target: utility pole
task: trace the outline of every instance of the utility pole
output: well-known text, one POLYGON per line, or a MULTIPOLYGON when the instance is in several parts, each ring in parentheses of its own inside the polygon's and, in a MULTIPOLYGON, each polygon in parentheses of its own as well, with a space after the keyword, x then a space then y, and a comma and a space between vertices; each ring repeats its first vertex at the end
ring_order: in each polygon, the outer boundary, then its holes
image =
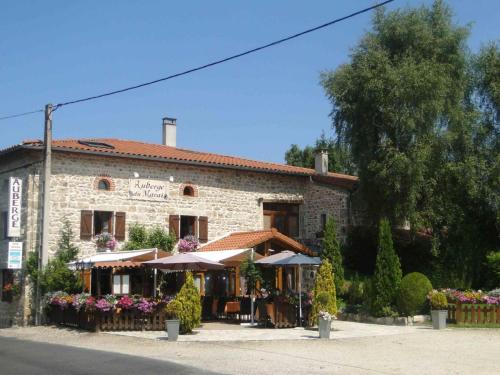
MULTIPOLYGON (((51 167, 52 131, 52 113, 53 109, 52 104, 46 104, 45 109, 44 138, 44 168, 42 185, 43 187, 43 213, 41 233, 41 245, 39 254, 38 269, 41 272, 48 262, 48 243, 50 223, 49 224, 50 212, 50 189, 51 167)), ((41 303, 42 299, 39 278, 37 282, 36 309, 36 323, 37 325, 41 324, 41 314, 42 308, 41 303)))

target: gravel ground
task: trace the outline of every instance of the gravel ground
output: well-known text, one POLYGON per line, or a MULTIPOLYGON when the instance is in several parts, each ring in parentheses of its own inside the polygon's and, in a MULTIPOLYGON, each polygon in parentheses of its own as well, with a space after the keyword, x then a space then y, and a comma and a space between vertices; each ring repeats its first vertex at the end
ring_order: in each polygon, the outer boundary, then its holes
POLYGON ((408 333, 327 340, 302 340, 215 342, 172 342, 114 335, 90 333, 61 328, 45 327, 32 327, 28 328, 14 328, 0 330, 0 336, 10 337, 41 342, 47 342, 133 355, 160 360, 168 360, 180 364, 227 374, 362 374, 371 373, 394 374, 500 374, 500 330, 490 329, 449 329, 442 331, 436 331, 429 329, 416 329, 408 333))

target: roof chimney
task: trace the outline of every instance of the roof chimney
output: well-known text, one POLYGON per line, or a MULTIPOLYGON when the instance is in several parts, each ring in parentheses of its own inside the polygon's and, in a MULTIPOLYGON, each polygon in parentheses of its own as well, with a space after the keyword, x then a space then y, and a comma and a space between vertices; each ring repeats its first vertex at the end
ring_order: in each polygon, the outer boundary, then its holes
POLYGON ((315 154, 315 169, 316 173, 323 175, 327 175, 328 173, 328 154, 326 150, 317 150, 315 154))
POLYGON ((163 131, 162 142, 163 145, 172 147, 176 147, 176 119, 174 118, 164 117, 162 123, 162 127, 163 131))

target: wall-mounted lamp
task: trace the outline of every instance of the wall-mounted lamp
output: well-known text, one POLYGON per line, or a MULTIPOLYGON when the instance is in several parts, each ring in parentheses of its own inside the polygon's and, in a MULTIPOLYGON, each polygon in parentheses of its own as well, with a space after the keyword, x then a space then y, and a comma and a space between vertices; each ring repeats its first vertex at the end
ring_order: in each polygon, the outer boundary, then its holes
POLYGON ((170 176, 169 179, 170 182, 174 182, 174 176, 170 176))
POLYGON ((133 172, 133 173, 134 178, 139 178, 140 176, 141 175, 137 172, 133 172))
POLYGON ((264 198, 262 197, 260 197, 256 200, 258 201, 258 205, 261 206, 263 202, 264 198))

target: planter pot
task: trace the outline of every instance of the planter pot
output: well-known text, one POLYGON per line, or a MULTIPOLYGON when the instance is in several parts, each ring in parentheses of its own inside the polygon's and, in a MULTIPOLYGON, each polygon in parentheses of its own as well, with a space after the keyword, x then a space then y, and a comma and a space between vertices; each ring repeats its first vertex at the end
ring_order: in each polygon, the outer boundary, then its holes
POLYGON ((330 337, 331 325, 332 321, 330 320, 323 319, 319 318, 318 321, 319 332, 319 336, 320 338, 329 339, 330 337))
POLYGON ((434 329, 442 329, 446 328, 446 321, 448 313, 448 311, 446 310, 431 310, 432 324, 434 329))
POLYGON ((175 319, 171 320, 166 320, 166 327, 169 341, 177 341, 179 333, 180 321, 179 319, 175 319))

